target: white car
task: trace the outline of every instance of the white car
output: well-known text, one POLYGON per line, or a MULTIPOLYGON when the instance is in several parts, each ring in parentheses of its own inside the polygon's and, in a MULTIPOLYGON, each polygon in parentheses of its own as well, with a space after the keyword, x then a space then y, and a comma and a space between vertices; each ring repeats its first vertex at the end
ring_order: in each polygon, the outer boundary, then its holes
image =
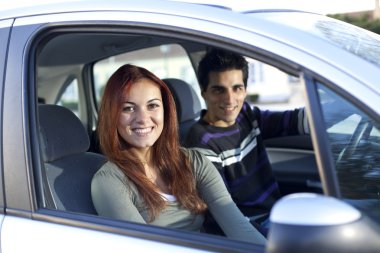
MULTIPOLYGON (((229 9, 212 6, 155 0, 124 1, 110 0, 106 1, 76 1, 5 10, 0 12, 0 194, 0 244, 2 253, 20 252, 256 252, 380 252, 380 131, 380 36, 362 29, 322 15, 299 11, 260 9, 240 13, 229 9), (175 86, 186 96, 177 98, 181 136, 185 135, 188 127, 198 119, 200 110, 205 107, 199 89, 195 72, 199 61, 207 49, 213 47, 228 49, 278 71, 298 82, 290 90, 288 104, 276 105, 283 109, 295 106, 306 106, 311 135, 267 140, 266 145, 276 177, 284 197, 273 207, 267 245, 263 246, 231 240, 225 237, 203 233, 189 232, 105 218, 97 215, 92 204, 89 185, 93 174, 105 161, 105 157, 100 153, 96 139, 97 111, 106 80, 117 67, 128 62, 145 67, 164 79, 179 79, 185 86, 175 86), (73 113, 65 114, 63 120, 57 108, 70 108, 73 113), (332 110, 324 105, 331 102, 337 104, 332 110)), ((275 94, 277 84, 271 83, 275 94)))

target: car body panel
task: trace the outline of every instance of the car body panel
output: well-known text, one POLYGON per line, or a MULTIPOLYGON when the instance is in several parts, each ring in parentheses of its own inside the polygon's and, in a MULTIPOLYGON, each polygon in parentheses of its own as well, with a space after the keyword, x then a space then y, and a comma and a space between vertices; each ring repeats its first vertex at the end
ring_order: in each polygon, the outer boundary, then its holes
POLYGON ((147 240, 104 232, 80 228, 75 228, 71 226, 59 225, 49 222, 45 222, 15 217, 6 217, 2 224, 2 252, 51 252, 52 250, 55 252, 90 252, 99 253, 108 251, 117 252, 124 252, 128 251, 137 252, 153 252, 152 249, 156 252, 211 252, 184 247, 147 240), (13 238, 23 239, 21 243, 13 238), (63 242, 68 240, 70 243, 63 242))
POLYGON ((27 74, 29 70, 26 62, 29 60, 24 53, 28 48, 28 34, 35 30, 29 26, 14 30, 11 33, 4 90, 3 119, 3 145, 8 148, 3 149, 4 178, 5 194, 8 208, 19 210, 26 210, 30 211, 34 205, 32 195, 35 191, 31 189, 34 185, 31 168, 31 141, 29 129, 29 113, 32 109, 27 106, 29 97, 25 96, 29 90, 27 74), (22 41, 25 43, 12 43, 12 41, 22 41), (20 62, 22 65, 25 68, 20 68, 20 62))
MULTIPOLYGON (((0 66, 4 66, 0 69, 0 94, 2 94, 4 85, 3 85, 5 77, 6 63, 6 59, 8 46, 8 42, 11 24, 12 24, 13 20, 2 20, 4 21, 0 21, 0 45, 4 45, 0 48, 0 66)), ((0 176, 0 202, 1 212, 3 212, 4 202, 3 195, 4 197, 3 190, 3 173, 1 173, 0 176)), ((3 135, 0 135, 0 144, 2 141, 3 135)), ((2 161, 3 157, 0 153, 0 160, 2 161)), ((2 125, 0 125, 0 133, 2 132, 1 129, 2 129, 2 125)), ((0 104, 2 104, 2 96, 0 99, 0 104)), ((3 114, 2 110, 1 109, 0 114, 1 115, 3 114)))

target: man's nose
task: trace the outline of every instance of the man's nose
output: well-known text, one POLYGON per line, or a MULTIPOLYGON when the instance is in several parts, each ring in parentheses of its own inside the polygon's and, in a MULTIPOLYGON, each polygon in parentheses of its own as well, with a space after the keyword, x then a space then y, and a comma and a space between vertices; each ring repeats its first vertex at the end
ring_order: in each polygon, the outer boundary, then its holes
POLYGON ((226 90, 225 95, 224 93, 224 98, 225 102, 231 103, 232 101, 233 103, 234 98, 234 94, 233 90, 226 90))

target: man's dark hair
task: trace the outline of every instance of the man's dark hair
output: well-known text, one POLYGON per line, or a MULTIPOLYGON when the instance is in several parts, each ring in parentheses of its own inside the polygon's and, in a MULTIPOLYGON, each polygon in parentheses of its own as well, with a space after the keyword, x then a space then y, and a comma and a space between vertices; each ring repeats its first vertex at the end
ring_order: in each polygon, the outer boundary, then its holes
POLYGON ((216 72, 220 72, 228 70, 242 70, 243 74, 243 78, 244 86, 247 87, 248 71, 248 63, 243 56, 227 51, 219 49, 213 49, 208 51, 202 59, 199 64, 198 69, 198 78, 201 90, 206 91, 208 86, 209 80, 209 73, 213 71, 216 72))

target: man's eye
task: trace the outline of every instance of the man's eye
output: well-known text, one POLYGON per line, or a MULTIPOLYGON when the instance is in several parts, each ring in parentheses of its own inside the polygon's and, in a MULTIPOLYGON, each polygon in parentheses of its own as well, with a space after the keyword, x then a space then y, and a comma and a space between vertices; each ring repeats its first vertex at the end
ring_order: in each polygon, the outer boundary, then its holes
POLYGON ((220 88, 214 88, 213 91, 214 93, 219 94, 223 93, 224 91, 224 89, 220 88))

